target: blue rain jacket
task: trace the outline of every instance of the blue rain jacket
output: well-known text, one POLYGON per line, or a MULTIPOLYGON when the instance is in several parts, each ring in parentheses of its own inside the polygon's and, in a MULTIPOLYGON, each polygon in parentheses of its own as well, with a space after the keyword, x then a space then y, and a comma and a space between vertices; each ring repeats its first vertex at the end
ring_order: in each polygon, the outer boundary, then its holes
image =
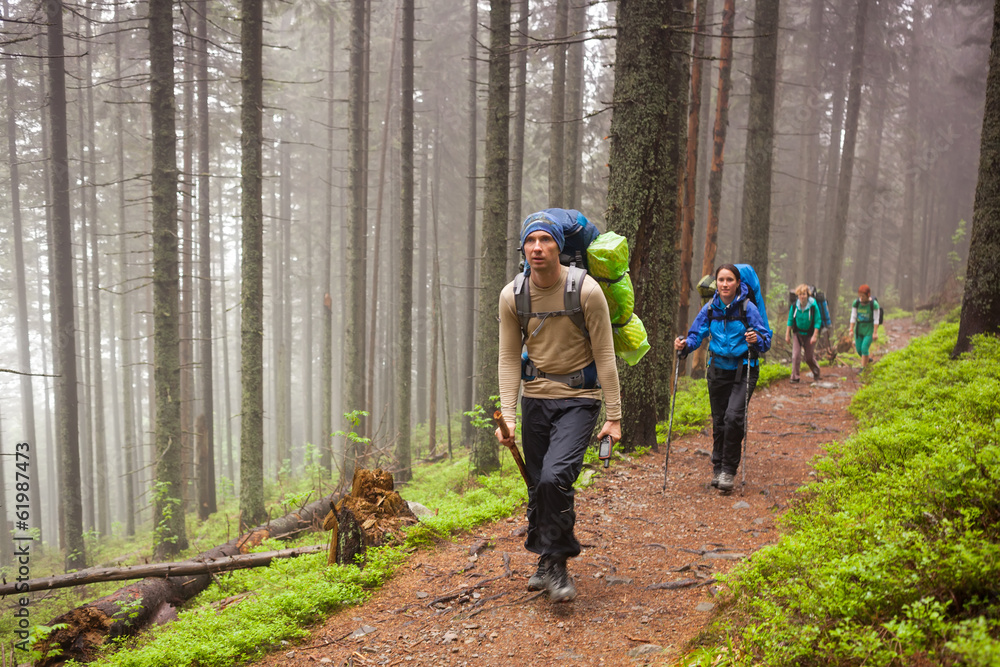
MULTIPOLYGON (((742 320, 742 302, 746 301, 746 317, 748 325, 756 331, 759 340, 753 346, 761 355, 770 349, 772 333, 765 325, 759 311, 752 301, 748 300, 748 286, 744 283, 740 283, 740 292, 730 305, 725 307, 717 291, 712 300, 701 309, 691 326, 686 338, 687 349, 691 351, 698 348, 707 335, 711 335, 709 350, 711 354, 710 365, 725 370, 735 370, 740 362, 747 363, 748 347, 744 335, 747 329, 742 320)), ((757 365, 757 360, 751 360, 749 365, 757 365)))

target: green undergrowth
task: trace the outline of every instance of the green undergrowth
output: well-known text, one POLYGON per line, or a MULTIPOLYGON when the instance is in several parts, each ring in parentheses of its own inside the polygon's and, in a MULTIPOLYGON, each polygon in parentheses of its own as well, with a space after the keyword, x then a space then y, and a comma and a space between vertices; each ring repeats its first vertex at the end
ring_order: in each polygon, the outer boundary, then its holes
POLYGON ((1000 339, 977 337, 975 350, 955 361, 948 359, 958 334, 956 324, 945 324, 873 366, 850 408, 860 421, 857 434, 842 443, 834 443, 816 465, 818 480, 800 490, 800 499, 781 519, 782 539, 724 578, 729 590, 721 617, 700 641, 715 648, 701 648, 684 664, 849 665, 1000 665, 1000 397, 1000 339))

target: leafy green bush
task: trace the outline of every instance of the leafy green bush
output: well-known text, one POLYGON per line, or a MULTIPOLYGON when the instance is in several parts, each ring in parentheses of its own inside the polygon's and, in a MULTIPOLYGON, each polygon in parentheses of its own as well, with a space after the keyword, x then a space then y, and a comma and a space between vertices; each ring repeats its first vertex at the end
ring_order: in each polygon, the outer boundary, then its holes
POLYGON ((781 519, 785 533, 779 543, 756 554, 752 561, 725 577, 730 590, 728 614, 715 628, 715 641, 733 640, 741 647, 722 664, 815 665, 900 665, 929 660, 935 664, 996 665, 1000 650, 1000 417, 1000 340, 978 337, 975 351, 954 362, 948 359, 958 331, 956 325, 944 325, 932 334, 887 357, 872 369, 870 378, 851 404, 861 428, 855 437, 829 447, 829 456, 816 465, 820 479, 802 490, 802 501, 781 519))

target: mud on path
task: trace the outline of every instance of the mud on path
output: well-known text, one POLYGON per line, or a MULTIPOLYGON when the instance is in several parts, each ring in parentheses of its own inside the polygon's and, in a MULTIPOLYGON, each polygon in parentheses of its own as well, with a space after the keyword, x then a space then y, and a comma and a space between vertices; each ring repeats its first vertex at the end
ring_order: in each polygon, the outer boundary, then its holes
MULTIPOLYGON (((742 467, 734 491, 725 496, 710 486, 710 428, 673 441, 668 476, 664 493, 664 448, 643 458, 618 460, 576 498, 576 532, 584 551, 568 564, 579 593, 574 602, 553 605, 544 593, 526 591, 526 579, 535 570, 536 558, 522 548, 526 522, 522 513, 414 554, 390 581, 365 604, 332 615, 302 642, 289 644, 257 664, 267 665, 460 665, 481 666, 674 664, 688 642, 710 621, 717 575, 778 538, 774 520, 787 507, 796 489, 811 476, 811 459, 821 452, 821 445, 847 436, 855 424, 846 409, 860 382, 853 368, 839 365, 824 368, 820 383, 811 383, 805 366, 800 385, 785 379, 755 393, 751 403, 745 486, 740 486, 742 467)), ((911 336, 921 333, 908 319, 889 322, 879 353, 904 346, 911 336)))

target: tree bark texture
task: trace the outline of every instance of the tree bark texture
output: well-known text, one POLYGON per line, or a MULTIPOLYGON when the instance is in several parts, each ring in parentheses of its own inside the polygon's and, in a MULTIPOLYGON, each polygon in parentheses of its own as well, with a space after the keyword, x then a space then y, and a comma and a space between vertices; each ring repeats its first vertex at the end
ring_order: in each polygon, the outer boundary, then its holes
POLYGON ((323 301, 322 390, 320 464, 327 471, 331 470, 333 465, 333 321, 332 295, 333 291, 332 276, 333 250, 334 186, 334 115, 335 95, 334 76, 336 44, 335 21, 336 12, 331 12, 328 20, 327 129, 327 169, 325 227, 325 236, 323 244, 323 287, 325 291, 323 301))
MULTIPOLYGON (((869 274, 869 261, 872 254, 876 227, 880 225, 887 213, 884 199, 879 192, 879 178, 887 102, 887 91, 889 87, 887 68, 882 63, 888 64, 888 55, 882 48, 871 59, 877 66, 877 79, 871 82, 872 95, 869 110, 868 134, 866 144, 859 214, 857 218, 858 230, 857 245, 854 254, 853 277, 852 284, 856 286, 865 283, 870 283, 877 288, 882 287, 869 274)), ((873 43, 881 46, 881 39, 873 43)))
POLYGON ((840 276, 844 258, 848 214, 860 109, 866 32, 870 0, 858 0, 854 45, 851 62, 849 86, 844 129, 844 142, 837 190, 836 211, 830 231, 831 237, 829 285, 827 291, 827 298, 832 307, 830 315, 835 325, 838 319, 837 306, 840 293, 840 276))
POLYGON ((172 30, 172 4, 170 0, 151 0, 149 8, 150 70, 151 74, 150 96, 153 138, 152 193, 153 199, 154 380, 156 400, 155 444, 156 458, 156 488, 154 492, 154 553, 159 559, 175 554, 187 547, 182 499, 180 395, 180 369, 178 327, 179 296, 178 292, 177 187, 176 142, 174 110, 174 64, 172 30))
POLYGON ((552 51, 553 67, 550 110, 548 178, 548 207, 564 208, 566 204, 564 187, 565 169, 566 63, 567 50, 566 39, 568 31, 569 0, 556 0, 552 51))
POLYGON ((400 151, 401 173, 400 186, 401 214, 399 234, 398 289, 399 296, 398 313, 396 375, 395 381, 396 397, 396 452, 397 476, 402 482, 412 479, 411 460, 411 429, 413 321, 414 190, 414 46, 415 0, 402 0, 402 25, 400 151))
POLYGON ((513 277, 519 268, 520 225, 523 218, 522 209, 522 200, 524 173, 525 136, 527 97, 527 57, 529 0, 518 0, 518 18, 514 56, 514 67, 515 71, 513 125, 510 152, 510 217, 507 235, 507 248, 508 258, 506 276, 513 277))
POLYGON ((815 284, 820 278, 816 260, 820 256, 811 253, 814 244, 810 243, 811 238, 822 231, 817 228, 819 189, 819 140, 821 112, 825 105, 820 86, 821 53, 824 0, 812 0, 806 39, 806 81, 803 88, 804 103, 795 114, 801 129, 800 151, 802 179, 799 190, 799 205, 794 227, 796 235, 794 262, 794 279, 790 282, 805 281, 815 284))
MULTIPOLYGON (((735 0, 724 0, 722 15, 720 42, 718 88, 713 136, 712 162, 709 176, 706 232, 701 275, 713 274, 718 246, 719 213, 721 205, 724 152, 728 125, 729 99, 733 50, 733 37, 735 22, 735 0)), ((692 363, 692 377, 703 377, 707 354, 707 345, 703 345, 694 352, 692 363)))
POLYGON ((262 171, 262 143, 263 75, 262 68, 263 0, 242 0, 241 51, 242 106, 241 111, 241 180, 242 246, 241 331, 241 381, 242 387, 240 440, 240 501, 241 521, 242 525, 256 525, 266 518, 263 493, 263 456, 264 450, 263 413, 263 240, 262 171))
POLYGON ((581 136, 584 125, 583 121, 584 69, 585 45, 584 39, 588 25, 588 4, 572 0, 573 4, 569 9, 569 33, 574 43, 567 45, 566 70, 566 108, 564 116, 564 195, 563 200, 566 208, 579 209, 582 205, 582 166, 581 136))
POLYGON ((996 259, 1000 254, 1000 0, 994 2, 994 13, 985 108, 981 141, 978 181, 976 191, 970 245, 958 338, 953 353, 957 355, 970 349, 972 344, 971 336, 978 334, 996 334, 1000 329, 1000 267, 996 259))
MULTIPOLYGON (((345 412, 365 409, 365 314, 367 310, 365 300, 365 272, 357 268, 364 265, 366 253, 365 177, 364 170, 364 90, 365 0, 351 0, 350 52, 348 118, 348 172, 347 267, 345 291, 347 302, 344 326, 344 363, 342 396, 345 412)), ((358 454, 358 445, 349 441, 345 447, 340 479, 342 484, 352 477, 358 454)))
POLYGON ((913 310, 915 304, 914 291, 916 276, 913 270, 914 234, 916 223, 916 187, 919 170, 917 166, 917 155, 918 121, 920 110, 920 76, 922 51, 921 47, 923 2, 915 2, 914 7, 912 25, 908 41, 908 59, 909 74, 907 94, 906 125, 909 130, 904 141, 904 174, 903 217, 901 222, 899 259, 897 263, 896 282, 899 287, 901 308, 905 310, 913 310))
MULTIPOLYGON (((667 325, 671 332, 676 306, 675 287, 679 268, 676 250, 678 227, 676 223, 680 121, 686 110, 686 79, 681 90, 671 88, 681 83, 675 73, 685 55, 673 52, 675 35, 669 27, 681 19, 678 5, 652 0, 624 0, 618 3, 618 33, 610 156, 610 173, 607 218, 609 228, 630 239, 630 271, 635 288, 635 310, 646 326, 650 341, 660 340, 660 327, 667 325)), ((655 446, 658 405, 657 354, 675 355, 654 345, 641 363, 622 371, 623 442, 629 451, 638 446, 655 446)))
MULTIPOLYGON (((476 327, 476 259, 478 255, 476 246, 477 176, 477 159, 478 137, 477 131, 478 39, 478 0, 469 0, 470 19, 468 53, 470 68, 467 99, 469 119, 467 166, 467 223, 468 227, 465 308, 465 329, 466 335, 461 370, 461 379, 460 404, 462 412, 473 409, 475 384, 474 383, 476 327)), ((472 442, 475 436, 470 419, 466 416, 463 420, 463 439, 467 442, 472 442)))
POLYGON ((754 267, 760 279, 762 293, 767 294, 772 171, 779 12, 779 0, 755 0, 754 41, 748 119, 741 231, 742 243, 740 259, 754 267))
MULTIPOLYGON (((489 414, 494 407, 490 397, 498 393, 499 320, 495 317, 500 291, 505 283, 506 255, 505 248, 508 202, 510 95, 510 0, 492 0, 490 14, 489 90, 487 111, 483 223, 481 255, 482 259, 479 298, 480 317, 476 344, 478 353, 476 402, 489 414)), ((500 467, 498 444, 490 429, 477 429, 472 460, 473 468, 477 474, 490 472, 500 467)))

